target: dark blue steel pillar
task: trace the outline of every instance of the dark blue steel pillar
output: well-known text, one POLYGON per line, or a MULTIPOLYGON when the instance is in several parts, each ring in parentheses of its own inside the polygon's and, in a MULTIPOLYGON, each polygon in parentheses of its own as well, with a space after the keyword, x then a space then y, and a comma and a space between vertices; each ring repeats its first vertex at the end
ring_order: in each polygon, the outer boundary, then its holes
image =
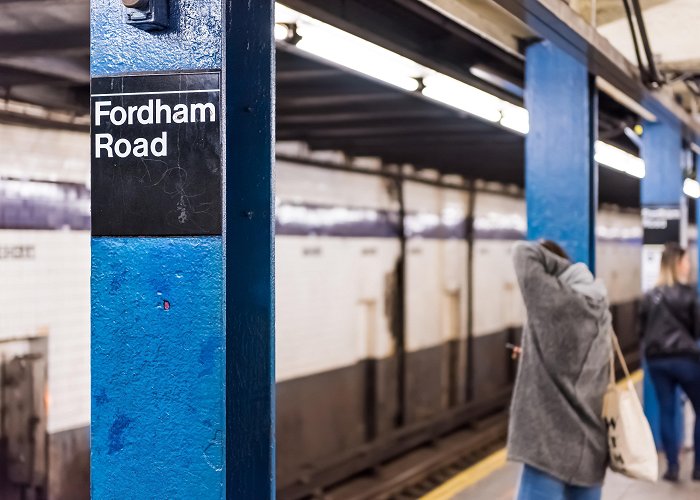
MULTIPOLYGON (((681 219, 687 216, 681 207, 683 201, 682 142, 682 132, 680 123, 668 117, 663 121, 644 123, 642 155, 645 162, 646 175, 641 184, 641 207, 647 215, 643 216, 645 228, 642 272, 647 289, 652 286, 658 271, 659 259, 664 243, 673 241, 680 242, 683 233, 682 226, 688 222, 681 219), (670 214, 676 212, 679 216, 666 218, 661 211, 666 211, 670 214), (661 216, 655 216, 655 212, 661 213, 661 216)), ((643 397, 645 412, 650 423, 657 445, 660 445, 659 407, 652 381, 645 366, 645 375, 643 385, 643 397)), ((677 424, 680 439, 682 439, 683 418, 682 413, 682 405, 679 397, 678 401, 677 424)))
POLYGON ((274 22, 274 0, 228 0, 227 5, 225 78, 226 94, 226 145, 225 238, 227 349, 226 401, 227 421, 227 464, 234 469, 227 476, 227 499, 275 499, 275 443, 274 302, 274 200, 272 166, 274 162, 274 91, 275 67, 273 30, 274 22))
MULTIPOLYGON (((641 203, 643 207, 659 207, 680 208, 683 191, 683 175, 681 167, 682 149, 682 139, 680 123, 668 121, 648 122, 643 123, 642 150, 642 157, 645 162, 646 174, 641 183, 641 203)), ((680 233, 674 238, 679 239, 680 233)))
MULTIPOLYGON (((150 33, 125 24, 125 10, 120 0, 91 0, 91 61, 93 115, 99 99, 104 109, 151 96, 183 103, 192 122, 196 116, 221 132, 203 133, 195 125, 168 125, 169 139, 144 153, 127 155, 125 142, 119 152, 97 161, 93 143, 92 328, 92 448, 91 469, 92 497, 98 499, 274 499, 274 425, 273 152, 274 2, 270 0, 190 0, 150 1, 169 6, 169 29, 150 33), (184 73, 195 73, 212 84, 202 91, 184 73), (221 182, 199 186, 198 174, 205 170, 221 182), (193 102, 202 107, 207 99, 217 104, 209 124, 207 108, 188 108, 193 102), (142 193, 154 193, 166 201, 160 214, 155 201, 142 193), (104 196, 116 199, 112 213, 99 203, 104 196), (158 88, 160 79, 141 75, 158 71, 167 87, 158 88), (189 225, 187 230, 177 227, 178 222, 189 225)), ((112 117, 102 116, 102 124, 116 118, 117 125, 109 125, 115 142, 136 130, 149 139, 159 138, 164 126, 148 125, 122 124, 119 112, 112 117)), ((93 142, 98 128, 93 117, 93 142)))
POLYGON ((595 90, 586 66, 549 42, 543 41, 528 46, 526 53, 526 79, 525 102, 530 118, 530 131, 526 138, 525 161, 526 196, 529 239, 552 239, 561 244, 575 261, 583 262, 595 271, 595 223, 597 207, 597 167, 593 158, 597 123, 597 103, 595 90))

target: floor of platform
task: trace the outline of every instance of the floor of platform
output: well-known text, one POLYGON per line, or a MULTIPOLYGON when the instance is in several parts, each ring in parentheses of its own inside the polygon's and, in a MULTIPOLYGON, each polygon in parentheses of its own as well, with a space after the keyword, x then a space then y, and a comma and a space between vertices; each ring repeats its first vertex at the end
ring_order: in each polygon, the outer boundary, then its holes
MULTIPOLYGON (((700 499, 700 482, 692 481, 690 477, 691 473, 692 452, 683 455, 683 465, 681 473, 681 481, 677 484, 660 481, 654 484, 633 480, 618 474, 608 472, 603 491, 603 500, 695 500, 700 499)), ((521 468, 519 464, 508 463, 479 481, 458 493, 444 497, 458 500, 510 500, 514 498, 521 468)))
MULTIPOLYGON (((512 500, 515 496, 522 465, 506 462, 506 450, 503 449, 456 476, 423 497, 422 500, 512 500)), ((660 480, 656 483, 637 481, 609 471, 604 484, 602 500, 700 500, 700 481, 691 481, 693 451, 686 451, 681 458, 681 481, 675 484, 660 480)), ((642 371, 636 371, 631 378, 641 397, 642 381, 642 371)), ((688 422, 694 422, 693 415, 688 422)), ((662 457, 660 463, 666 464, 662 457)), ((663 464, 661 471, 666 471, 663 464)))

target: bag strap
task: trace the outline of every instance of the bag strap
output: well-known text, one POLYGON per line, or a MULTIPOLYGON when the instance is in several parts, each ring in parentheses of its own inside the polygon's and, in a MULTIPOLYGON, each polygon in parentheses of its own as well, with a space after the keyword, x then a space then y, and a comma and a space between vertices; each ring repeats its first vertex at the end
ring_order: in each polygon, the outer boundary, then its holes
POLYGON ((610 381, 611 385, 615 385, 615 357, 616 355, 622 367, 625 376, 625 380, 629 380, 631 377, 625 360, 620 347, 618 339, 612 327, 610 327, 611 341, 612 341, 613 349, 610 355, 610 381))

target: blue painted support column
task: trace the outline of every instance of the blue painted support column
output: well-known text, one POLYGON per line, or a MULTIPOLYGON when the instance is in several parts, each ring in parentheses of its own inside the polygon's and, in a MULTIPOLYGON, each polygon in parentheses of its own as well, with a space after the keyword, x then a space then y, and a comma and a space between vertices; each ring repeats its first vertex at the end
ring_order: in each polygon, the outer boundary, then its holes
MULTIPOLYGON (((683 195, 683 178, 681 166, 682 140, 680 123, 670 121, 644 122, 642 156, 645 162, 646 175, 641 184, 641 204, 643 209, 667 208, 677 211, 681 209, 681 202, 683 195)), ((655 230, 645 229, 645 241, 642 268, 642 274, 653 278, 652 274, 658 272, 658 255, 663 249, 663 243, 670 241, 681 242, 681 225, 687 221, 669 221, 666 232, 652 234, 655 230), (645 266, 653 266, 646 270, 645 266)), ((659 407, 654 388, 645 363, 644 367, 643 398, 644 408, 658 447, 661 447, 659 407)), ((679 395, 678 406, 678 427, 679 437, 682 441, 683 418, 681 402, 679 395)), ((651 282, 646 287, 653 286, 651 282)))
POLYGON ((541 238, 555 240, 563 246, 575 261, 583 262, 595 271, 595 225, 597 206, 597 167, 594 161, 594 148, 597 126, 597 98, 586 66, 546 40, 529 46, 526 52, 526 80, 525 103, 530 115, 530 131, 526 139, 525 163, 528 238, 532 240, 541 238))
MULTIPOLYGON (((175 220, 204 216, 213 204, 196 205, 209 197, 223 207, 218 216, 218 229, 182 234, 168 227, 152 232, 132 228, 127 236, 93 229, 91 298, 92 302, 91 372, 92 376, 91 479, 92 499, 274 499, 274 328, 272 176, 273 152, 273 0, 169 1, 170 26, 166 31, 149 33, 125 24, 123 4, 118 0, 91 0, 91 76, 104 82, 115 76, 156 72, 170 76, 192 71, 221 75, 222 88, 178 98, 188 106, 199 96, 220 96, 221 109, 214 109, 222 131, 191 142, 189 132, 171 132, 167 155, 140 159, 115 155, 108 167, 124 203, 112 217, 125 225, 145 215, 131 205, 131 195, 145 186, 171 195, 177 207, 175 220), (224 177, 217 190, 200 189, 178 152, 185 144, 192 149, 221 144, 220 161, 202 158, 200 162, 224 177), (144 169, 136 179, 123 173, 139 165, 144 169)), ((129 98, 115 87, 103 99, 118 104, 129 98)), ((145 214, 152 219, 172 222, 173 210, 145 214)), ((170 92, 164 101, 191 92, 183 76, 180 90, 170 92)), ((93 224, 96 220, 95 199, 106 192, 93 181, 93 224)), ((161 128, 140 127, 153 137, 160 137, 161 128)), ((93 180, 95 175, 95 154, 93 150, 93 180)), ((101 211, 102 222, 111 220, 101 211)))
POLYGON ((645 122, 643 126, 642 147, 642 157, 645 162, 646 174, 641 183, 641 203, 643 207, 680 207, 681 199, 683 195, 683 179, 681 167, 682 145, 682 140, 680 123, 662 122, 645 122))
POLYGON ((234 0, 228 2, 226 38, 226 192, 225 251, 226 255, 227 387, 227 464, 234 464, 234 474, 228 473, 227 499, 275 499, 275 460, 274 285, 274 181, 271 167, 274 163, 274 44, 272 28, 274 24, 274 2, 270 0, 234 0))

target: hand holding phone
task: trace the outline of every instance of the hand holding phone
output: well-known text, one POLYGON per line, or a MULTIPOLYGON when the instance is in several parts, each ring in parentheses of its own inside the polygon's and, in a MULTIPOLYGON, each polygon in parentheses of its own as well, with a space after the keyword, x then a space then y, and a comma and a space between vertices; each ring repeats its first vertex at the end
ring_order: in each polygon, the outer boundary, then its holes
POLYGON ((511 359, 515 360, 516 359, 522 354, 522 348, 519 346, 515 345, 511 343, 506 343, 506 349, 512 350, 511 351, 511 359))

